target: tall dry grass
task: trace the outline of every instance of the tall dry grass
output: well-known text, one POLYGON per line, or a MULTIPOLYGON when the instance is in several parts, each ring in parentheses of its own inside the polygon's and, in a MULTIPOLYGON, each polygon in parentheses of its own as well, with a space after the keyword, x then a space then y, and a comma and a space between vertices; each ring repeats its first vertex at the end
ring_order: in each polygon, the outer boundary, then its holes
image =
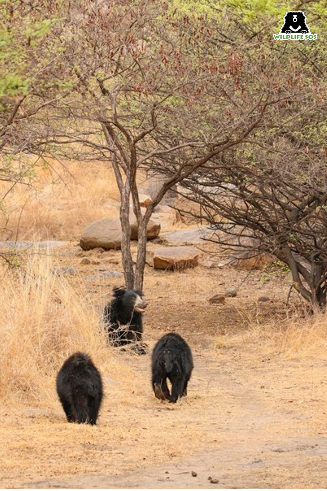
POLYGON ((271 325, 266 326, 266 330, 271 332, 270 338, 272 343, 280 354, 287 358, 293 358, 299 356, 309 356, 317 358, 326 358, 327 348, 327 321, 325 313, 317 312, 313 315, 307 315, 304 317, 293 317, 288 320, 276 330, 276 327, 271 325))
POLYGON ((252 313, 248 311, 243 313, 248 321, 248 326, 246 330, 237 333, 229 336, 220 336, 216 338, 216 347, 220 349, 229 349, 235 347, 245 346, 256 351, 260 346, 259 353, 263 354, 266 353, 286 359, 311 357, 316 358, 326 358, 327 348, 327 321, 326 314, 318 311, 313 314, 305 313, 302 310, 297 314, 293 312, 288 312, 282 316, 275 317, 267 320, 260 320, 255 316, 255 309, 252 313))
POLYGON ((24 267, 17 272, 8 272, 2 278, 2 287, 0 293, 2 312, 0 323, 0 397, 7 401, 14 398, 49 403, 54 399, 54 382, 57 371, 65 359, 76 351, 85 351, 90 354, 99 368, 108 372, 119 379, 130 378, 128 368, 124 367, 112 354, 112 350, 108 348, 105 334, 95 307, 86 299, 81 297, 67 281, 64 277, 55 275, 53 271, 54 264, 51 255, 37 250, 28 256, 24 267))
POLYGON ((119 202, 119 195, 113 171, 109 164, 104 162, 80 162, 72 161, 62 162, 50 161, 44 162, 40 160, 34 169, 35 175, 29 186, 18 184, 12 187, 12 183, 0 182, 0 196, 2 208, 0 216, 0 240, 40 240, 44 239, 73 240, 79 237, 82 230, 89 222, 107 216, 118 216, 116 206, 119 202))

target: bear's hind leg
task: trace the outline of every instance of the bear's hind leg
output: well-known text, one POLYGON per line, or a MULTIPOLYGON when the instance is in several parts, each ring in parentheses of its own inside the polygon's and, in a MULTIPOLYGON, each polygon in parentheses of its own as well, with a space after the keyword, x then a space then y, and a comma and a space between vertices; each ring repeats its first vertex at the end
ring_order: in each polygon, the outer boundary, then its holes
POLYGON ((187 391, 188 379, 186 379, 183 390, 182 395, 183 396, 187 396, 187 391))
POLYGON ((170 393, 167 384, 166 379, 162 380, 163 379, 155 379, 157 380, 153 380, 153 387, 154 393, 156 397, 157 398, 161 400, 169 400, 170 398, 170 393))
POLYGON ((66 399, 60 399, 68 422, 76 422, 76 417, 72 406, 70 402, 66 399))
POLYGON ((94 397, 90 396, 88 398, 88 410, 89 414, 88 419, 88 423, 91 425, 95 425, 98 417, 98 415, 100 404, 98 399, 94 397))
POLYGON ((182 397, 183 394, 185 389, 185 378, 183 377, 181 378, 174 378, 172 381, 172 386, 171 395, 169 399, 169 402, 174 403, 176 403, 179 397, 182 397))

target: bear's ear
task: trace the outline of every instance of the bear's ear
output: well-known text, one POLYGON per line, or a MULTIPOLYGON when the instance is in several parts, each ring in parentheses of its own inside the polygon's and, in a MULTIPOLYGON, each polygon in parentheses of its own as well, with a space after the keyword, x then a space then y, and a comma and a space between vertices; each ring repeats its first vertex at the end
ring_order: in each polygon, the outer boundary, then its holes
POLYGON ((134 288, 133 292, 140 296, 142 299, 143 293, 141 290, 135 289, 134 288))
POLYGON ((116 298, 122 297, 126 292, 126 288, 123 286, 119 287, 114 287, 113 290, 113 296, 116 298))

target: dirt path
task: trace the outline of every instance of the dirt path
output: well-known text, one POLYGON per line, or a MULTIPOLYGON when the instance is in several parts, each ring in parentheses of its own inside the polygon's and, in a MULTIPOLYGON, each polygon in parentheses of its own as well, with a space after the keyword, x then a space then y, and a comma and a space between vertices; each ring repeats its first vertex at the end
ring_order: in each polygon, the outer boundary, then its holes
MULTIPOLYGON (((219 354, 208 350, 204 353, 197 352, 195 359, 196 372, 190 392, 211 399, 204 414, 194 409, 193 426, 205 425, 207 442, 205 451, 198 452, 179 461, 167 462, 163 465, 147 466, 116 475, 109 475, 104 472, 97 474, 75 475, 29 483, 24 483, 24 487, 43 488, 245 488, 312 488, 327 487, 327 440, 325 407, 327 389, 325 379, 326 363, 319 360, 286 360, 258 357, 258 353, 243 351, 239 348, 219 354)), ((170 405, 162 404, 162 410, 170 410, 170 405)), ((142 370, 146 371, 146 362, 142 359, 142 370)))

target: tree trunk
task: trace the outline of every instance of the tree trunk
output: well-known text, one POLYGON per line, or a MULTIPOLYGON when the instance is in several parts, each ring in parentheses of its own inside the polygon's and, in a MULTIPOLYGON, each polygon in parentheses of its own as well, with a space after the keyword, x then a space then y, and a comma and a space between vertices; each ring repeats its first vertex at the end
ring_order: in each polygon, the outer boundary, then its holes
POLYGON ((130 241, 131 232, 129 212, 130 212, 129 198, 130 194, 129 187, 126 181, 123 191, 121 194, 120 219, 121 223, 122 235, 121 249, 122 253, 122 263, 124 271, 125 285, 127 289, 134 289, 134 272, 133 263, 130 244, 131 240, 130 241))
POLYGON ((327 269, 325 264, 313 261, 311 264, 312 278, 311 288, 312 296, 312 300, 313 306, 315 306, 324 311, 326 307, 326 282, 327 278, 326 277, 326 273, 327 269))
POLYGON ((273 252, 279 259, 289 266, 293 280, 293 285, 296 290, 306 301, 310 303, 312 307, 321 310, 325 310, 326 306, 327 282, 327 264, 312 260, 306 267, 295 259, 293 254, 288 246, 284 246, 282 249, 276 250, 273 252))
POLYGON ((135 287, 142 291, 143 287, 144 273, 146 261, 147 234, 147 225, 150 219, 146 219, 146 214, 140 221, 138 225, 138 241, 137 256, 135 272, 135 287))

